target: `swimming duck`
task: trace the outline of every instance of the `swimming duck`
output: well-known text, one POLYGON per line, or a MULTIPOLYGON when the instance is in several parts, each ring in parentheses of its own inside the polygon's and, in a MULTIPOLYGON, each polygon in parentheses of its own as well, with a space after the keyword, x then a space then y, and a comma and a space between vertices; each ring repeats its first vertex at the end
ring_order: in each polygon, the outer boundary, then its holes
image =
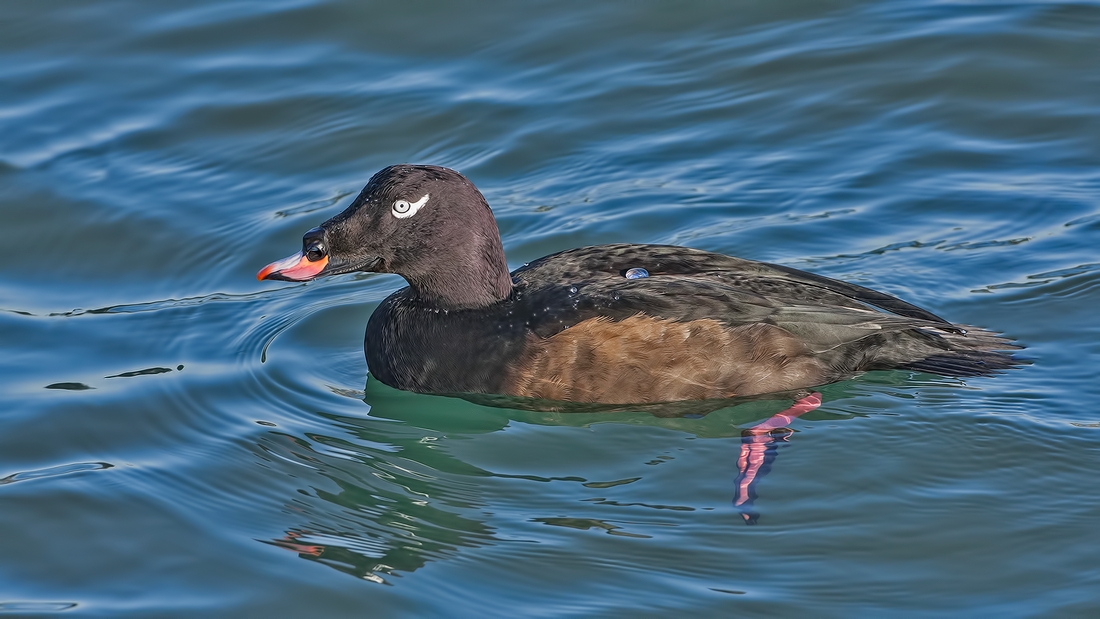
POLYGON ((467 178, 452 169, 423 165, 394 165, 377 172, 347 209, 304 234, 301 252, 262 268, 257 279, 301 281, 356 271, 400 274, 409 285, 386 298, 371 315, 366 328, 365 353, 369 370, 378 380, 394 388, 429 394, 492 394, 577 403, 628 404, 728 398, 797 390, 842 380, 867 371, 900 368, 960 377, 987 374, 1016 365, 1012 341, 988 330, 954 324, 898 298, 871 289, 787 267, 676 246, 617 244, 571 249, 541 258, 509 273, 496 221, 485 198, 467 178))

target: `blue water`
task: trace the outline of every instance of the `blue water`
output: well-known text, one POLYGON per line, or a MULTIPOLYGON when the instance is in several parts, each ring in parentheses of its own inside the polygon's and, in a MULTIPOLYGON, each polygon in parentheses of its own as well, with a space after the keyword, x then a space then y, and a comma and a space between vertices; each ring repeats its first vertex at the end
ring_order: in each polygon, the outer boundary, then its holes
POLYGON ((394 4, 299 0, 282 2, 7 2, 0 4, 0 532, 0 616, 178 617, 429 616, 903 616, 1092 617, 1100 615, 1098 362, 1100 358, 1100 3, 536 3, 394 4), (755 526, 734 505, 742 432, 788 404, 754 401, 698 417, 663 417, 659 411, 576 414, 525 412, 394 391, 367 377, 361 337, 372 308, 403 282, 395 276, 355 274, 302 284, 255 281, 258 268, 299 248, 301 233, 343 209, 375 170, 398 161, 446 165, 466 173, 493 205, 512 267, 557 250, 608 242, 672 243, 789 265, 887 291, 958 322, 996 329, 1024 343, 1033 364, 995 377, 952 379, 910 372, 878 372, 823 388, 824 405, 791 424, 792 436, 771 446, 770 471, 755 484, 755 526))

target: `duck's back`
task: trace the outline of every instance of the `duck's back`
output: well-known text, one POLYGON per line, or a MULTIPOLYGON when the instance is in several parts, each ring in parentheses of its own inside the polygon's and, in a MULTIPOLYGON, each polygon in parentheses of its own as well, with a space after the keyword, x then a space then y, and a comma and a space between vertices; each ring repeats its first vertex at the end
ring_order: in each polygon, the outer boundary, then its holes
POLYGON ((646 245, 608 245, 571 250, 548 256, 513 272, 513 296, 489 308, 437 314, 405 289, 388 298, 368 324, 367 351, 371 372, 391 386, 433 393, 495 393, 574 402, 635 403, 745 396, 821 385, 868 370, 904 367, 952 375, 978 375, 1012 365, 1013 357, 997 351, 1013 347, 1009 341, 985 330, 958 327, 918 307, 877 291, 784 267, 679 247, 646 245))

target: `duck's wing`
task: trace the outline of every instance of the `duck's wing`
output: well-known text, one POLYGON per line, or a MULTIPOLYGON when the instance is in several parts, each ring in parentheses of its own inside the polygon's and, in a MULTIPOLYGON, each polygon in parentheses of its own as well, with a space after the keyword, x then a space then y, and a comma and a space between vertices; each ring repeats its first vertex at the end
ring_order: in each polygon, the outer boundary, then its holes
POLYGON ((845 346, 873 335, 918 328, 937 333, 961 331, 958 327, 941 322, 884 313, 838 294, 801 295, 797 284, 784 286, 783 295, 772 289, 764 294, 739 282, 732 284, 729 277, 706 274, 676 275, 660 274, 637 280, 601 278, 570 284, 554 284, 519 289, 518 293, 529 313, 529 328, 538 336, 546 338, 580 323, 594 319, 619 321, 638 316, 679 323, 714 321, 729 329, 754 325, 768 325, 779 327, 799 339, 808 353, 819 354, 845 346))
POLYGON ((859 308, 871 306, 902 316, 930 322, 945 330, 958 331, 958 327, 929 311, 890 295, 865 287, 784 266, 748 260, 700 250, 663 245, 617 244, 579 248, 548 256, 518 270, 513 275, 519 284, 526 281, 574 286, 582 282, 598 283, 615 287, 615 280, 625 280, 625 272, 632 268, 644 268, 653 279, 663 275, 687 276, 694 280, 691 285, 697 285, 698 278, 749 294, 779 301, 807 305, 859 308))
MULTIPOLYGON (((954 325, 929 312, 884 293, 791 269, 704 252, 664 246, 623 245, 588 248, 566 252, 516 272, 517 293, 528 312, 529 329, 540 338, 551 338, 578 325, 596 326, 593 320, 624 322, 639 315, 668 323, 719 323, 729 332, 771 334, 753 346, 767 358, 768 342, 783 342, 783 355, 812 358, 821 368, 821 378, 833 380, 866 370, 908 367, 950 375, 974 375, 1008 367, 1016 362, 1011 356, 995 352, 1017 348, 1010 340, 983 329, 954 325), (639 279, 626 279, 620 272, 637 267, 647 268, 651 276, 639 279), (889 314, 873 308, 890 309, 889 314)), ((658 322, 648 328, 663 328, 658 322)))

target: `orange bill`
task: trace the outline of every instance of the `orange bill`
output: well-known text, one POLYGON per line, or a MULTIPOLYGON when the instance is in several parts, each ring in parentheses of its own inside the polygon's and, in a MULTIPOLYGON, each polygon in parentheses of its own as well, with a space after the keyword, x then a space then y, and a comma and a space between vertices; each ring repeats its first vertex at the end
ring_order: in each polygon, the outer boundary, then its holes
POLYGON ((329 264, 327 255, 316 261, 309 261, 303 253, 299 253, 272 263, 263 268, 257 275, 257 280, 278 279, 294 281, 306 281, 315 277, 329 264))

